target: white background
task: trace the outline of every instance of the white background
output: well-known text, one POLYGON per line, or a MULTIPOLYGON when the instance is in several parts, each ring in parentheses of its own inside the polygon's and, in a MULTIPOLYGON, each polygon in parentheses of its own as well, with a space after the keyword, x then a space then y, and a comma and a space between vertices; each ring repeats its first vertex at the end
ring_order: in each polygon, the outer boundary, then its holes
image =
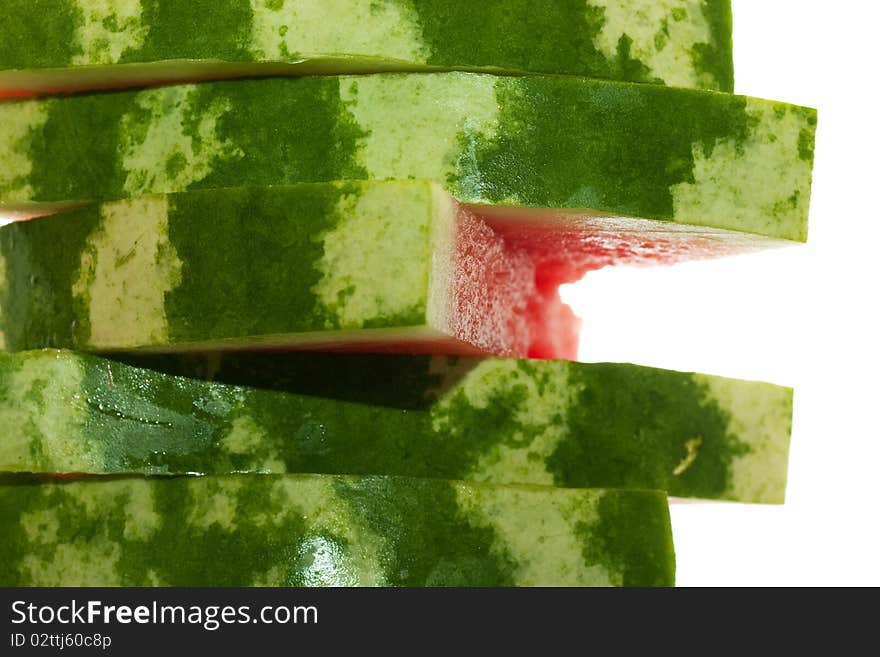
POLYGON ((808 245, 727 259, 662 268, 610 268, 595 273, 566 290, 566 299, 584 320, 580 360, 619 361, 772 382, 795 387, 795 408, 787 503, 781 507, 703 503, 674 505, 672 511, 678 566, 678 585, 880 585, 880 404, 878 326, 880 227, 877 194, 880 189, 880 92, 880 13, 874 0, 734 0, 734 43, 737 92, 819 108, 819 120, 808 245))

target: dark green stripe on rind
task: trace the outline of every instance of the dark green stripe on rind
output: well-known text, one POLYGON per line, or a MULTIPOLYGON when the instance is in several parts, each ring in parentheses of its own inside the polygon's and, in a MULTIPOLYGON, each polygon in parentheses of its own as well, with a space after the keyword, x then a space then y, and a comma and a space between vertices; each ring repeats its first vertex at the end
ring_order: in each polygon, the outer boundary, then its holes
POLYGON ((81 22, 81 10, 75 3, 52 0, 5 0, 0 6, 0 23, 3 27, 4 36, 0 50, 0 69, 45 68, 69 65, 73 54, 71 50, 77 25, 81 22))
POLYGON ((709 24, 713 38, 694 46, 695 64, 697 70, 701 70, 716 79, 719 91, 734 92, 734 69, 731 54, 733 47, 732 39, 733 27, 732 9, 730 3, 725 0, 704 3, 703 12, 709 24))
POLYGON ((13 482, 0 483, 0 522, 5 540, 0 545, 0 584, 5 586, 148 585, 207 586, 377 586, 580 586, 584 585, 671 586, 674 581, 674 557, 665 496, 657 492, 570 490, 536 487, 504 487, 431 480, 305 476, 249 476, 232 477, 94 480, 63 483, 13 482))
POLYGON ((255 56, 250 47, 250 36, 253 12, 249 0, 141 0, 143 11, 141 20, 143 25, 148 26, 142 45, 139 49, 128 49, 121 54, 120 63, 130 63, 159 61, 169 59, 209 59, 236 62, 252 62, 255 56))
POLYGON ((616 565, 616 569, 625 570, 624 585, 633 585, 637 582, 649 582, 651 586, 663 586, 675 575, 671 572, 658 570, 657 564, 666 562, 669 554, 675 554, 672 537, 661 514, 657 514, 656 499, 645 496, 618 495, 601 497, 598 504, 599 526, 581 523, 576 527, 585 539, 585 558, 592 563, 601 555, 616 565), (651 553, 646 555, 640 541, 634 540, 634 536, 646 539, 653 547, 651 553))
POLYGON ((511 78, 461 73, 237 81, 16 103, 0 106, 0 116, 9 127, 0 130, 0 162, 7 160, 17 176, 0 177, 0 202, 120 199, 147 193, 256 184, 267 185, 352 178, 436 180, 465 202, 557 208, 587 208, 626 215, 744 231, 793 240, 806 239, 816 115, 814 110, 725 94, 567 78, 537 77, 511 78))
POLYGON ((78 0, 5 0, 0 7, 0 22, 4 27, 4 40, 0 44, 0 69, 35 69, 145 63, 184 59, 257 64, 325 57, 350 58, 349 69, 376 67, 379 63, 398 67, 487 68, 517 72, 552 73, 733 91, 730 0, 671 0, 653 3, 618 0, 545 0, 537 13, 529 0, 477 3, 466 0, 381 0, 368 5, 360 0, 328 3, 323 0, 143 0, 132 2, 95 4, 78 0))
POLYGON ((335 206, 344 191, 340 188, 316 186, 302 189, 302 193, 270 196, 264 192, 243 192, 239 194, 200 194, 195 197, 183 195, 175 199, 173 212, 169 215, 169 240, 183 265, 182 285, 167 293, 165 301, 170 340, 215 339, 318 329, 331 319, 323 317, 314 294, 310 291, 322 276, 313 266, 322 256, 322 244, 316 237, 336 224, 335 206))
MULTIPOLYGON (((711 149, 718 140, 730 139, 739 144, 748 137, 749 120, 744 97, 671 93, 660 87, 602 86, 575 95, 569 80, 546 80, 535 89, 529 85, 500 83, 497 87, 501 108, 497 138, 476 140, 467 151, 475 154, 463 168, 473 167, 476 189, 465 188, 464 196, 484 197, 499 203, 506 199, 527 198, 531 205, 552 207, 564 198, 567 205, 608 210, 630 216, 667 219, 675 216, 671 188, 693 176, 692 148, 697 142, 711 149), (595 139, 586 139, 585 126, 599 127, 595 139), (550 175, 525 175, 529 172, 554 172, 550 175), (558 175, 564 162, 565 175, 558 175)), ((456 174, 449 185, 462 185, 456 174)), ((467 186, 472 178, 465 176, 463 183, 467 186)))
POLYGON ((427 185, 402 185, 385 195, 380 188, 354 185, 314 185, 285 190, 256 189, 220 194, 209 192, 181 195, 174 200, 169 219, 169 241, 183 265, 182 282, 164 297, 171 342, 232 338, 242 336, 365 328, 408 327, 427 323, 429 261, 432 257, 431 232, 434 227, 432 188, 427 185), (358 274, 364 274, 371 261, 365 254, 380 245, 385 269, 375 275, 404 278, 412 285, 410 302, 397 303, 392 289, 374 291, 380 302, 357 318, 343 309, 358 292, 358 274), (360 272, 351 271, 347 286, 340 282, 336 300, 316 291, 333 271, 329 271, 327 235, 336 231, 348 233, 339 255, 364 267, 360 272), (356 205, 373 188, 384 198, 385 212, 370 216, 356 205), (226 248, 205 248, 206 238, 226 248), (356 222, 361 215, 378 228, 356 222), (349 198, 348 212, 337 207, 349 198))
POLYGON ((20 472, 158 473, 313 472, 336 474, 380 474, 580 487, 660 488, 678 496, 776 503, 784 501, 792 392, 772 385, 652 369, 632 365, 428 357, 394 357, 303 354, 147 359, 155 368, 201 378, 181 378, 89 356, 47 351, 0 356, 0 429, 8 437, 0 447, 0 470, 20 472), (207 382, 208 378, 262 388, 207 382))
POLYGON ((636 82, 667 82, 672 85, 733 91, 730 3, 725 0, 711 0, 707 2, 673 2, 651 7, 651 3, 587 2, 580 0, 560 0, 544 3, 538 12, 530 2, 480 3, 466 2, 452 3, 429 0, 414 0, 422 30, 431 52, 429 63, 444 66, 466 61, 490 67, 497 61, 509 60, 513 68, 536 73, 562 73, 636 82), (705 40, 691 45, 691 54, 680 58, 674 66, 653 68, 633 53, 633 41, 639 42, 635 51, 649 43, 658 51, 683 47, 683 36, 675 32, 681 20, 705 20, 705 40), (611 51, 599 44, 599 40, 613 41, 612 37, 602 34, 603 28, 609 29, 609 13, 614 13, 623 28, 611 51), (625 20, 618 19, 617 13, 627 13, 625 20), (695 76, 690 84, 687 76, 695 76), (649 30, 652 37, 644 38, 649 30))
POLYGON ((100 214, 97 208, 93 207, 76 212, 76 219, 61 226, 58 222, 68 218, 64 215, 58 218, 50 217, 37 221, 0 227, 0 347, 12 350, 25 345, 57 346, 77 344, 88 338, 88 309, 82 301, 75 298, 72 291, 73 277, 81 265, 81 259, 89 238, 100 225, 100 214))

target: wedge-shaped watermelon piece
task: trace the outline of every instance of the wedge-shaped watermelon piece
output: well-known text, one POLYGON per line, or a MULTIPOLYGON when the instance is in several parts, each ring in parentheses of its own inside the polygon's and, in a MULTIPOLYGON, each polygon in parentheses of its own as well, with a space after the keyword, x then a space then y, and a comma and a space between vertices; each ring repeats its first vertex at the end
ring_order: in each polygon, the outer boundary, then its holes
POLYGON ((246 475, 163 479, 95 479, 64 483, 16 482, 0 484, 0 586, 16 586, 671 586, 674 582, 674 556, 666 497, 660 492, 511 487, 432 480, 368 477, 246 475))
POLYGON ((0 105, 0 201, 7 211, 61 202, 114 200, 193 189, 357 179, 425 179, 441 183, 461 201, 472 204, 587 209, 619 215, 742 231, 791 240, 806 239, 816 113, 809 109, 721 93, 560 77, 503 77, 465 72, 231 81, 14 102, 0 105))
POLYGON ((621 364, 590 364, 556 361, 302 354, 232 355, 151 360, 162 372, 69 352, 40 351, 0 355, 0 471, 74 474, 222 474, 240 472, 371 474, 448 478, 507 484, 552 484, 557 486, 663 489, 676 496, 772 503, 784 501, 792 397, 791 390, 770 385, 621 364), (231 383, 210 382, 195 376, 212 376, 231 383), (173 376, 166 372, 187 373, 195 378, 173 376))
POLYGON ((23 94, 128 86, 166 81, 244 76, 453 69, 565 74, 727 91, 733 90, 730 0, 667 0, 653 3, 624 0, 543 0, 538 11, 532 1, 476 2, 469 0, 223 0, 4 0, 0 5, 0 24, 4 27, 0 50, 0 94, 23 94))
POLYGON ((576 358, 579 322, 558 297, 559 284, 578 280, 588 271, 608 264, 668 262, 778 244, 779 239, 652 221, 624 221, 595 216, 532 211, 489 211, 461 206, 433 182, 405 182, 304 184, 291 187, 204 190, 115 202, 0 227, 0 346, 13 350, 49 347, 101 350, 284 347, 443 353, 486 353, 556 358, 576 358))

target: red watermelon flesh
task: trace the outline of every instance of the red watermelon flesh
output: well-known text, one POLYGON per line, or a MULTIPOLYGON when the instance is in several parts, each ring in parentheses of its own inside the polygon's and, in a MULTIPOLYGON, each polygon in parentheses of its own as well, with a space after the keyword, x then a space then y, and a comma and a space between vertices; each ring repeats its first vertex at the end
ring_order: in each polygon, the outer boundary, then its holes
POLYGON ((659 265, 742 253, 768 246, 766 239, 746 234, 629 218, 500 207, 462 206, 459 211, 460 224, 456 248, 455 335, 469 344, 479 343, 474 333, 488 331, 497 336, 488 350, 497 353, 505 343, 510 351, 534 358, 558 358, 575 359, 577 355, 581 321, 559 296, 559 286, 581 281, 588 272, 612 265, 659 265))

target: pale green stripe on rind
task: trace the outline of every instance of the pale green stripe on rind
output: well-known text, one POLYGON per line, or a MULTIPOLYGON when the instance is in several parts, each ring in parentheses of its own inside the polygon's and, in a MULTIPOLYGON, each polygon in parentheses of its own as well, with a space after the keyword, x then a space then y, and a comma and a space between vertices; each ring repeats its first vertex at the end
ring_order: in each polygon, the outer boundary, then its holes
POLYGON ((99 472, 105 463, 104 442, 90 438, 86 429, 88 418, 96 410, 90 407, 82 361, 61 353, 51 354, 33 353, 0 362, 0 470, 53 471, 58 463, 65 463, 67 472, 99 472))
POLYGON ((422 38, 416 17, 411 6, 406 3, 383 0, 367 2, 353 2, 349 0, 250 0, 253 16, 251 49, 256 60, 284 61, 296 57, 322 56, 347 54, 375 57, 379 48, 383 57, 418 64, 427 64, 428 47, 422 38))
POLYGON ((321 277, 312 289, 328 313, 336 318, 339 328, 343 330, 363 328, 366 322, 382 317, 405 315, 425 306, 433 259, 431 235, 436 231, 452 232, 452 216, 444 214, 435 215, 433 189, 429 186, 410 186, 410 192, 398 195, 388 194, 389 188, 380 185, 363 187, 341 198, 334 212, 339 219, 331 229, 316 237, 323 246, 323 255, 316 265, 321 277), (406 254, 406 258, 394 258, 393 253, 406 254))
POLYGON ((694 143, 694 182, 678 184, 672 188, 675 218, 685 223, 692 222, 722 228, 737 226, 739 230, 760 234, 778 234, 800 241, 807 239, 807 227, 804 219, 809 202, 809 186, 803 183, 812 177, 812 157, 793 157, 803 147, 812 148, 812 138, 803 113, 790 107, 771 105, 749 98, 746 108, 749 118, 749 133, 744 143, 731 139, 714 144, 708 155, 704 144, 694 143))
POLYGON ((240 460, 241 464, 235 471, 284 474, 287 470, 282 451, 277 445, 277 436, 271 436, 249 413, 242 394, 241 404, 234 409, 228 432, 219 439, 217 444, 222 452, 240 460))
MULTIPOLYGON (((387 576, 379 558, 388 551, 388 537, 378 534, 358 517, 358 510, 339 494, 332 477, 314 477, 295 479, 284 477, 274 483, 268 502, 269 508, 276 511, 258 515, 254 521, 262 526, 282 525, 284 516, 299 516, 307 520, 310 535, 299 547, 300 562, 303 566, 302 578, 304 586, 384 586, 388 584, 387 576)), ((253 585, 285 582, 283 571, 277 567, 269 569, 264 579, 256 580, 253 585)))
MULTIPOLYGON (((423 179, 444 182, 460 174, 462 159, 473 156, 478 141, 495 138, 501 109, 496 94, 496 79, 490 76, 373 76, 340 79, 340 95, 362 135, 355 161, 374 179, 423 179), (418 144, 413 140, 418 134, 418 144)), ((481 180, 464 180, 458 183, 463 188, 481 189, 481 180)))
POLYGON ((578 534, 578 528, 595 526, 599 519, 598 505, 602 494, 599 490, 587 497, 580 491, 565 493, 560 489, 519 489, 511 487, 500 493, 496 489, 459 485, 456 489, 458 504, 475 525, 491 527, 497 539, 492 549, 503 555, 509 555, 517 565, 514 576, 518 586, 540 586, 552 580, 569 582, 574 586, 619 586, 623 584, 623 574, 614 570, 610 564, 598 564, 585 568, 583 562, 582 539, 578 534), (544 496, 555 503, 537 506, 527 503, 536 496, 544 496))
POLYGON ((163 196, 152 196, 101 206, 101 226, 90 236, 88 244, 82 253, 81 266, 72 287, 73 296, 88 308, 88 324, 91 330, 87 345, 97 349, 134 347, 146 344, 166 344, 169 339, 168 321, 165 315, 165 293, 180 285, 183 265, 169 240, 168 229, 169 199, 163 196))
POLYGON ((6 335, 4 329, 5 324, 4 315, 4 309, 5 301, 9 293, 7 279, 6 267, 7 269, 6 259, 0 249, 0 351, 7 350, 7 344, 6 335))
POLYGON ((227 140, 217 137, 217 122, 232 108, 228 100, 219 98, 200 111, 196 110, 193 102, 199 88, 190 84, 143 91, 136 98, 137 110, 125 115, 121 122, 121 168, 125 172, 124 193, 135 196, 158 191, 183 190, 205 178, 219 161, 241 157, 243 151, 227 140), (196 123, 191 125, 195 116, 196 123))
MULTIPOLYGON (((308 525, 308 534, 298 548, 296 556, 302 565, 303 586, 381 586, 386 584, 381 567, 377 567, 376 559, 385 549, 383 537, 376 535, 358 521, 356 512, 336 491, 332 477, 275 478, 265 500, 264 509, 253 514, 253 506, 240 509, 240 500, 246 500, 248 478, 211 477, 199 486, 192 486, 188 500, 189 510, 184 522, 198 532, 214 531, 232 533, 244 530, 237 522, 240 517, 245 517, 259 528, 268 532, 280 531, 293 519, 304 519, 308 525)), ((249 584, 255 586, 275 586, 287 584, 289 563, 271 566, 249 584)))
POLYGON ((28 149, 35 132, 39 131, 48 118, 52 100, 22 101, 16 103, 0 103, 0 198, 7 203, 28 201, 33 198, 34 190, 27 181, 32 169, 31 159, 28 149))
MULTIPOLYGON (((120 574, 120 562, 123 558, 123 542, 128 541, 149 541, 166 520, 158 513, 155 500, 155 487, 137 479, 78 487, 75 497, 79 517, 71 517, 72 508, 62 503, 26 511, 21 514, 19 523, 32 550, 24 554, 19 554, 16 575, 22 584, 41 587, 65 585, 74 586, 120 586, 125 583, 120 574), (98 533, 83 531, 81 536, 66 541, 59 537, 59 530, 74 523, 108 515, 117 511, 122 527, 121 533, 115 533, 106 526, 98 533)), ((167 585, 148 570, 144 572, 143 585, 167 585)), ((45 491, 47 495, 53 492, 48 484, 45 491)), ((9 573, 4 579, 9 580, 9 573)))
MULTIPOLYGON (((780 504, 784 502, 787 477, 789 442, 792 419, 792 389, 765 384, 761 386, 744 386, 733 380, 697 374, 693 377, 708 389, 708 397, 722 409, 729 419, 729 431, 748 447, 748 451, 734 457, 730 466, 730 481, 723 497, 733 500, 748 500, 760 503, 771 503, 780 504)), ((695 445, 694 449, 697 454, 700 446, 695 445)))
POLYGON ((596 39, 596 46, 611 59, 617 54, 621 39, 629 38, 632 42, 630 49, 631 55, 642 62, 654 77, 662 79, 670 86, 713 89, 717 83, 709 73, 698 71, 694 63, 694 47, 706 43, 706 36, 712 30, 702 2, 682 2, 678 0, 654 0, 623 3, 618 0, 593 0, 593 4, 604 8, 604 24, 596 39))
POLYGON ((584 385, 564 367, 525 369, 519 360, 489 359, 475 363, 471 362, 457 374, 453 367, 446 375, 453 379, 461 377, 431 410, 432 426, 437 435, 455 434, 462 429, 457 425, 461 419, 461 398, 473 409, 485 411, 497 403, 499 398, 510 397, 505 408, 517 428, 509 438, 482 455, 467 475, 467 479, 492 483, 524 482, 548 485, 554 485, 554 474, 546 469, 548 460, 571 432, 569 412, 578 408, 584 385))
POLYGON ((75 35, 75 49, 81 51, 73 56, 71 65, 89 65, 112 64, 118 62, 126 51, 138 50, 142 46, 149 31, 149 26, 143 20, 141 0, 77 0, 81 12, 82 22, 77 28, 75 35))

